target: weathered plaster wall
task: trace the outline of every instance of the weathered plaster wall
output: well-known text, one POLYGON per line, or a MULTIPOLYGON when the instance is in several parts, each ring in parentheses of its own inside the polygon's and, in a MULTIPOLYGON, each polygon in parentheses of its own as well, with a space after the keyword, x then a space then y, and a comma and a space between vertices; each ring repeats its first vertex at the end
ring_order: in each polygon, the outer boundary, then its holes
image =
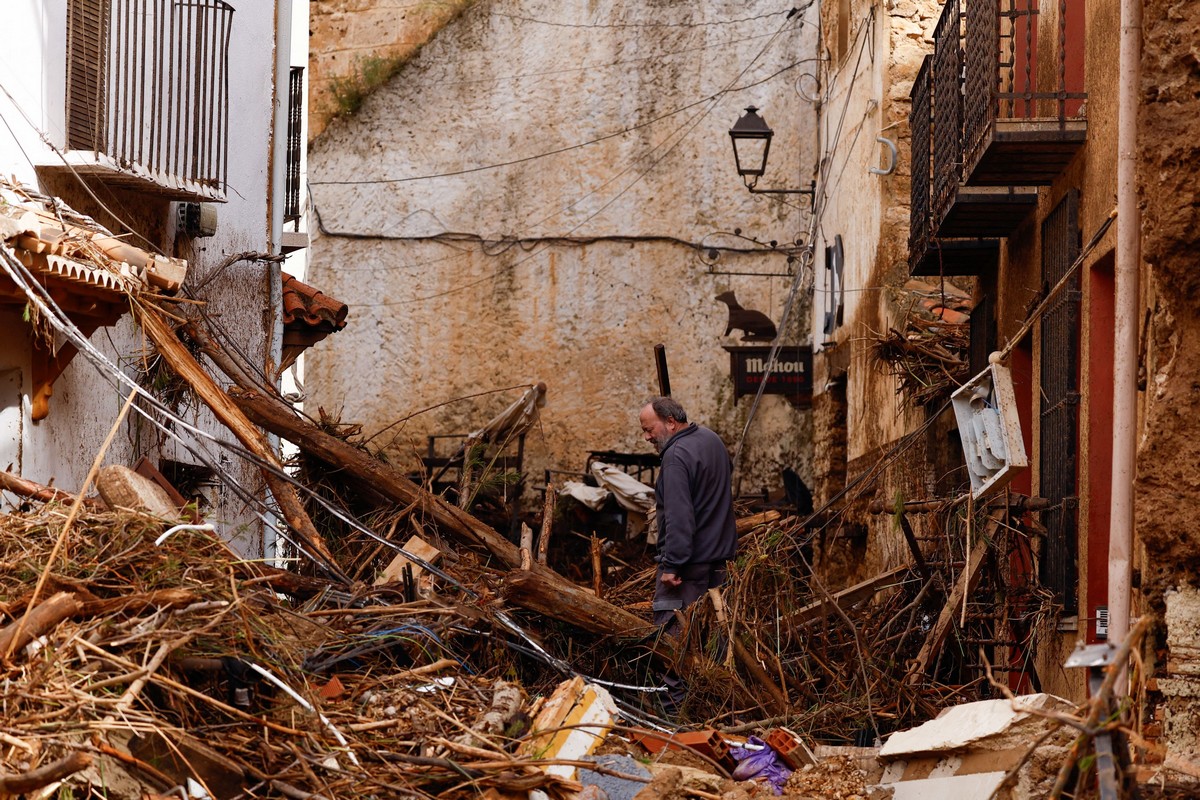
POLYGON ((1144 4, 1144 48, 1139 147, 1140 189, 1143 205, 1143 259, 1152 279, 1153 318, 1148 346, 1144 430, 1138 449, 1135 523, 1146 553, 1141 580, 1149 609, 1166 609, 1167 672, 1179 679, 1163 686, 1171 722, 1165 731, 1169 750, 1193 760, 1200 751, 1194 733, 1200 729, 1200 683, 1194 619, 1200 595, 1200 524, 1194 511, 1200 502, 1200 437, 1196 437, 1196 401, 1200 388, 1200 273, 1195 264, 1200 238, 1200 176, 1192 167, 1200 156, 1195 120, 1200 119, 1200 81, 1195 46, 1200 39, 1200 7, 1190 3, 1149 0, 1144 4))
MULTIPOLYGON (((192 285, 206 277, 229 253, 269 250, 268 196, 274 72, 275 4, 239 4, 233 19, 230 48, 230 73, 242 77, 231 85, 229 115, 236 123, 230 126, 228 202, 218 206, 218 231, 214 237, 195 240, 175 239, 176 204, 136 191, 92 187, 105 205, 166 253, 189 259, 192 285)), ((0 163, 5 173, 60 197, 118 233, 125 229, 70 176, 52 176, 36 167, 62 163, 38 135, 44 131, 55 147, 64 147, 65 0, 42 3, 18 3, 5 11, 15 48, 0 63, 0 83, 13 93, 15 103, 0 96, 0 112, 15 133, 0 132, 0 163)), ((19 415, 20 472, 32 479, 72 489, 81 484, 124 399, 83 356, 77 357, 55 383, 49 418, 34 424, 29 418, 29 326, 20 320, 20 310, 0 310, 0 372, 21 384, 21 399, 6 395, 0 415, 7 422, 19 415)), ((265 363, 271 322, 266 271, 261 265, 233 265, 204 290, 209 310, 227 327, 254 361, 265 363)), ((178 449, 134 417, 110 447, 105 463, 132 464, 141 454, 193 462, 195 457, 178 449)), ((253 513, 229 492, 221 492, 212 518, 247 552, 258 556, 263 546, 262 529, 253 513)), ((130 375, 144 356, 143 338, 127 316, 115 326, 95 332, 90 341, 130 375)), ((212 459, 233 479, 262 496, 257 470, 221 455, 210 447, 212 459)), ((193 407, 182 409, 184 419, 231 439, 208 412, 193 407)), ((6 425, 0 436, 11 436, 12 428, 6 425)))
POLYGON ((335 115, 354 112, 365 97, 385 82, 410 58, 458 14, 476 0, 423 0, 395 3, 378 0, 310 0, 310 42, 312 55, 308 62, 309 76, 309 140, 317 137, 335 115))
MULTIPOLYGON (((886 447, 925 420, 919 410, 902 410, 894 379, 870 356, 870 342, 900 321, 894 289, 907 281, 907 245, 911 165, 908 118, 912 82, 925 54, 932 50, 932 30, 941 6, 932 0, 895 0, 881 5, 855 0, 847 4, 824 3, 822 22, 830 61, 821 105, 820 146, 825 173, 826 210, 821 219, 812 324, 819 352, 814 368, 817 392, 829 387, 845 394, 845 425, 818 425, 814 458, 830 478, 817 488, 818 502, 827 500, 842 487, 835 468, 845 462, 850 479, 874 466, 886 447), (843 324, 830 334, 823 331, 827 311, 835 307, 836 286, 824 262, 825 249, 840 233, 845 248, 843 324), (871 174, 870 167, 887 167, 887 149, 875 137, 882 136, 898 145, 896 169, 889 175, 871 174), (839 25, 846 27, 845 48, 838 38, 839 25)), ((832 538, 823 555, 827 575, 841 584, 868 576, 905 559, 903 541, 889 520, 856 509, 844 518, 846 524, 859 527, 852 538, 832 538), (862 545, 848 545, 862 536, 862 545)), ((875 481, 875 494, 891 502, 898 490, 907 500, 928 495, 934 477, 920 445, 908 451, 905 460, 875 481)), ((838 417, 839 398, 818 394, 813 405, 823 416, 838 417)))
MULTIPOLYGON (((651 452, 638 436, 636 410, 654 388, 653 344, 666 343, 673 394, 732 446, 740 434, 750 399, 734 406, 725 344, 726 311, 714 296, 733 287, 741 303, 780 320, 792 278, 714 275, 709 270, 785 273, 785 256, 765 243, 791 244, 805 228, 807 197, 752 197, 735 176, 727 131, 747 104, 757 104, 776 131, 765 187, 807 185, 813 162, 811 110, 793 89, 800 63, 814 55, 815 26, 779 13, 749 14, 742 3, 658 3, 653 9, 510 0, 473 6, 448 26, 352 117, 334 121, 309 151, 312 194, 324 229, 313 242, 311 280, 353 308, 349 328, 314 348, 306 365, 309 399, 375 431, 422 408, 457 397, 540 379, 549 384, 549 402, 527 448, 532 469, 581 469, 588 449, 651 452)), ((779 468, 789 465, 806 475, 807 414, 770 395, 764 399, 747 445, 743 489, 778 483, 779 468)), ((408 458, 429 433, 463 433, 477 426, 515 397, 515 391, 441 407, 405 423, 393 451, 408 458)), ((787 341, 804 343, 805 290, 787 341)))

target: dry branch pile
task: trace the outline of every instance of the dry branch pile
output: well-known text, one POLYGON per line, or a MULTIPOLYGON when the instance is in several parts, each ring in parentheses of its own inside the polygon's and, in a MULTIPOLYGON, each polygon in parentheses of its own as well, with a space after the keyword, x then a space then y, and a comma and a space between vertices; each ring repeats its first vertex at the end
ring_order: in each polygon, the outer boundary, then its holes
POLYGON ((942 400, 968 378, 970 343, 969 303, 959 294, 939 294, 915 290, 906 293, 901 303, 904 307, 902 331, 893 327, 870 343, 872 358, 889 371, 899 381, 897 390, 906 405, 917 407, 942 400))

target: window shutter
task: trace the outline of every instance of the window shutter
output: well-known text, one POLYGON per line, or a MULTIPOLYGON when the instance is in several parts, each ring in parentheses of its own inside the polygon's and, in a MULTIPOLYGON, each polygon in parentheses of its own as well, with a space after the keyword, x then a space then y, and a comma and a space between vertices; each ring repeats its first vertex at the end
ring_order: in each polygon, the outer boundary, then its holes
POLYGON ((101 151, 106 147, 105 114, 110 6, 111 0, 68 0, 67 21, 67 86, 66 93, 67 149, 101 151))

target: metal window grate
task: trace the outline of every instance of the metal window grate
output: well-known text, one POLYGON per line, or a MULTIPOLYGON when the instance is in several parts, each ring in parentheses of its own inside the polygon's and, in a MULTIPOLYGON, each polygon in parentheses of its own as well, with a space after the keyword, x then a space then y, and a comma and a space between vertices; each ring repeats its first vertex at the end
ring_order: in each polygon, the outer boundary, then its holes
POLYGON ((69 0, 67 18, 67 114, 68 148, 108 156, 122 168, 144 173, 151 178, 167 177, 224 191, 228 175, 229 86, 228 55, 234 8, 221 0, 69 0))
MULTIPOLYGON (((1040 346, 1041 406, 1040 415, 1040 494, 1051 502, 1050 508, 1043 512, 1043 523, 1048 531, 1041 567, 1042 583, 1054 592, 1068 614, 1076 613, 1078 498, 1077 464, 1078 460, 1079 346, 1080 304, 1079 276, 1074 275, 1041 319, 1040 346)), ((1078 219, 1078 192, 1072 189, 1047 217, 1042 226, 1042 285, 1053 286, 1062 278, 1078 256, 1081 246, 1078 219)))
POLYGON ((300 220, 301 158, 303 145, 302 136, 302 128, 304 101, 304 67, 293 66, 290 71, 289 82, 289 96, 284 216, 285 223, 300 220))

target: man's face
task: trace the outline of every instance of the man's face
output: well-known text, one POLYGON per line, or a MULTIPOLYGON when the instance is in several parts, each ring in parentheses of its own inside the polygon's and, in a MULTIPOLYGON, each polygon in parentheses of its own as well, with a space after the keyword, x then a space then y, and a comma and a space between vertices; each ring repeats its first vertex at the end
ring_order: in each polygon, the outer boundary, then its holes
POLYGON ((652 405, 647 404, 642 410, 639 415, 641 427, 645 440, 653 444, 657 452, 661 453, 667 442, 676 431, 682 426, 673 419, 665 420, 657 416, 652 405))

